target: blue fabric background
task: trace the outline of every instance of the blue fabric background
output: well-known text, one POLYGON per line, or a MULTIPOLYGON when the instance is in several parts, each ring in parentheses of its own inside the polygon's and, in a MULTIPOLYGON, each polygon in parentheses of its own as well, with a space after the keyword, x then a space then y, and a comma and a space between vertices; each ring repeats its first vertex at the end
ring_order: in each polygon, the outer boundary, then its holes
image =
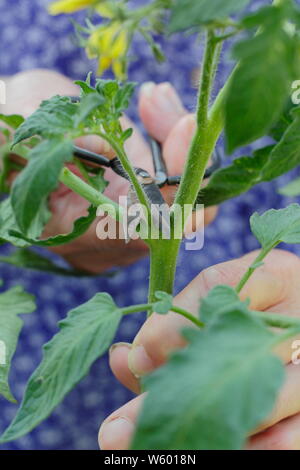
MULTIPOLYGON (((14 393, 20 401, 26 381, 41 359, 41 346, 57 332, 57 323, 73 307, 87 300, 98 291, 108 291, 120 306, 144 301, 146 297, 148 270, 148 261, 144 260, 122 270, 113 278, 66 278, 27 271, 1 264, 1 275, 5 289, 20 283, 27 290, 36 295, 38 306, 36 313, 24 316, 25 326, 21 335, 10 379, 14 393)), ((74 79, 85 78, 87 72, 95 67, 86 58, 84 52, 77 47, 72 37, 73 28, 68 16, 50 17, 45 10, 49 0, 0 0, 0 75, 10 75, 20 71, 40 67, 55 69, 74 79)), ((93 365, 89 375, 67 396, 63 402, 48 419, 30 434, 14 442, 0 447, 4 449, 97 449, 97 435, 99 424, 109 413, 133 396, 113 379, 106 356, 93 365)), ((263 211, 271 207, 278 208, 286 205, 291 201, 278 195, 276 190, 290 178, 285 176, 278 181, 260 186, 240 197, 222 205, 217 220, 205 231, 205 248, 197 252, 181 252, 179 271, 176 284, 177 292, 207 266, 240 256, 256 248, 257 244, 250 233, 248 219, 255 210, 263 211)), ((153 80, 157 82, 170 81, 182 95, 184 103, 190 111, 194 109, 195 91, 191 85, 191 76, 201 54, 201 47, 190 37, 174 36, 161 43, 169 61, 162 65, 157 65, 144 41, 137 38, 134 43, 134 55, 139 58, 130 68, 130 79, 139 82, 153 80)), ((132 317, 123 321, 117 341, 131 341, 143 319, 132 317)), ((0 397, 0 431, 4 430, 15 415, 16 406, 10 404, 0 397)), ((218 87, 222 84, 230 66, 226 50, 223 54, 223 64, 218 74, 218 87)), ((251 1, 251 8, 255 8, 266 1, 251 1)), ((133 105, 129 113, 136 118, 133 105)), ((73 16, 79 20, 83 17, 80 13, 73 16)), ((1 248, 2 253, 10 250, 1 248)))

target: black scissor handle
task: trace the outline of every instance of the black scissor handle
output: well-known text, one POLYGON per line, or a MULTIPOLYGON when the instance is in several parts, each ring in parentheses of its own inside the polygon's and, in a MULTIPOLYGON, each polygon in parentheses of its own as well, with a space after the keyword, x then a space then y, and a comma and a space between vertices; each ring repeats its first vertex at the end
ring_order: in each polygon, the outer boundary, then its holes
POLYGON ((94 163, 102 166, 109 167, 111 166, 111 161, 107 158, 106 157, 99 154, 94 153, 76 146, 73 146, 73 155, 81 160, 88 162, 94 163))
MULTIPOLYGON (((163 156, 161 143, 149 136, 149 141, 152 157, 155 176, 153 179, 147 171, 140 168, 135 168, 135 172, 139 176, 150 202, 156 204, 161 204, 165 202, 159 190, 166 185, 170 186, 179 184, 181 180, 181 176, 168 176, 167 169, 163 156)), ((120 160, 116 157, 111 160, 104 156, 79 147, 74 145, 73 150, 73 156, 83 161, 92 163, 112 169, 115 173, 129 181, 129 177, 123 168, 120 160)), ((222 159, 220 154, 217 149, 212 156, 212 165, 208 168, 206 170, 204 178, 208 178, 217 170, 221 167, 222 159)), ((80 102, 80 96, 69 96, 70 100, 74 103, 80 102)))
MULTIPOLYGON (((151 137, 150 136, 149 141, 151 149, 155 174, 155 179, 156 183, 160 188, 167 184, 168 185, 176 185, 180 184, 181 176, 168 176, 165 162, 163 156, 162 151, 162 147, 160 143, 151 137)), ((217 170, 221 167, 222 159, 219 151, 215 149, 212 159, 212 165, 206 169, 205 173, 204 178, 208 178, 217 170)))

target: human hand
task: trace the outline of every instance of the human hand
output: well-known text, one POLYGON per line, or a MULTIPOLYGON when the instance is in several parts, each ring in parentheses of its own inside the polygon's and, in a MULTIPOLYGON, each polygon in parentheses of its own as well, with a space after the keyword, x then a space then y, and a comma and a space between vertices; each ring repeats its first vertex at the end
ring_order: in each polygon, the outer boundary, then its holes
MULTIPOLYGON (((184 109, 174 89, 167 82, 156 86, 152 83, 147 83, 142 87, 139 102, 139 110, 141 119, 147 131, 163 145, 163 153, 170 176, 181 174, 189 145, 195 129, 194 117, 184 109)), ((85 234, 68 244, 51 249, 61 255, 72 265, 76 268, 93 273, 99 273, 113 266, 127 265, 139 259, 147 254, 147 245, 141 240, 130 241, 127 245, 123 240, 99 240, 96 234, 97 219, 85 234)), ((73 84, 71 80, 55 72, 46 70, 36 70, 18 74, 9 80, 7 86, 7 105, 3 106, 2 112, 6 114, 18 113, 28 116, 39 106, 41 100, 46 99, 56 94, 69 95, 78 95, 78 87, 73 84)), ((88 202, 61 184, 57 190, 50 195, 50 206, 52 213, 52 217, 45 230, 43 236, 47 237, 70 231, 75 220, 86 213, 88 202)), ((123 128, 130 127, 134 129, 133 137, 127 141, 126 148, 128 155, 135 166, 141 167, 153 173, 151 156, 149 147, 138 130, 128 118, 124 117, 122 121, 123 128)), ((104 194, 117 201, 119 196, 126 195, 128 190, 128 182, 108 169, 104 176, 110 183, 104 194)), ((92 136, 78 139, 77 145, 113 159, 114 153, 104 141, 97 137, 92 136)), ((167 186, 162 191, 166 200, 171 204, 176 189, 167 186)), ((216 208, 210 208, 205 211, 205 218, 206 224, 213 219, 216 212, 216 208)))
MULTIPOLYGON (((110 363, 112 370, 121 383, 135 392, 139 393, 139 383, 138 378, 150 372, 164 363, 172 351, 186 345, 180 333, 181 328, 193 325, 181 316, 172 312, 167 315, 153 314, 145 323, 137 335, 132 346, 122 343, 112 346, 110 353, 110 363)), ((295 337, 281 344, 275 351, 286 364, 286 380, 272 413, 246 443, 246 448, 253 450, 300 450, 300 368, 291 362, 293 350, 292 343, 299 338, 295 337)), ((266 257, 264 266, 257 270, 241 292, 241 299, 250 298, 250 307, 255 310, 275 312, 292 316, 300 316, 300 292, 299 287, 300 259, 291 253, 280 250, 275 250, 266 257)), ((258 252, 253 252, 241 258, 208 268, 198 275, 175 299, 174 304, 196 314, 199 307, 199 299, 205 296, 212 287, 219 284, 236 285, 247 268, 255 258, 258 252)), ((131 437, 134 432, 135 424, 144 396, 140 395, 110 415, 101 426, 99 434, 100 447, 105 450, 124 450, 129 447, 131 437)))

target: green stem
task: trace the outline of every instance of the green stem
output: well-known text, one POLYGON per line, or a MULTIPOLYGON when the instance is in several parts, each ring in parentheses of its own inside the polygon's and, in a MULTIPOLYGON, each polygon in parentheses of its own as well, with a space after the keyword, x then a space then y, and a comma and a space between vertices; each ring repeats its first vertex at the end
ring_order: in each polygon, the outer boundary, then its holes
POLYGON ((263 260, 267 255, 275 246, 273 246, 270 248, 261 250, 250 267, 249 267, 236 287, 236 293, 240 293, 242 289, 245 285, 254 272, 261 264, 263 260))
POLYGON ((206 325, 204 323, 199 320, 193 315, 185 310, 175 306, 172 306, 172 311, 181 315, 189 320, 195 324, 200 328, 202 328, 206 325))
POLYGON ((273 327, 284 329, 297 327, 300 328, 300 319, 274 313, 256 311, 252 311, 255 315, 261 319, 270 326, 273 327))
POLYGON ((75 159, 75 164, 80 171, 83 177, 87 183, 96 189, 90 176, 87 170, 84 165, 79 159, 75 159))
POLYGON ((210 130, 211 122, 209 118, 209 103, 214 73, 216 68, 215 57, 219 50, 218 45, 215 40, 214 33, 209 30, 207 34, 207 38, 199 90, 197 110, 197 128, 191 145, 180 185, 176 196, 175 203, 183 207, 186 204, 194 205, 196 199, 201 186, 207 164, 210 157, 214 149, 218 138, 220 134, 219 125, 210 130))
MULTIPOLYGON (((134 188, 139 201, 142 205, 145 212, 145 215, 148 221, 148 227, 151 227, 151 212, 149 204, 149 201, 143 188, 139 181, 134 169, 122 145, 117 142, 109 136, 100 132, 96 130, 93 130, 92 134, 97 135, 109 143, 115 152, 119 159, 126 173, 127 173, 134 188)), ((145 240, 146 243, 151 244, 151 240, 145 240)))
POLYGON ((122 145, 120 145, 116 142, 106 136, 101 136, 108 141, 111 146, 115 151, 124 169, 128 175, 133 186, 136 192, 139 202, 144 206, 150 211, 149 201, 143 188, 139 181, 134 169, 122 145))
MULTIPOLYGON (((216 59, 220 51, 220 45, 216 43, 213 31, 208 30, 202 72, 199 88, 197 111, 197 129, 190 148, 182 179, 175 200, 175 204, 183 208, 185 204, 190 206, 191 211, 201 186, 207 164, 221 131, 218 126, 213 127, 215 132, 210 131, 211 123, 209 119, 209 103, 213 80, 216 69, 216 59)), ((176 265, 180 244, 180 240, 174 238, 170 240, 159 240, 152 242, 151 251, 151 260, 149 294, 149 302, 154 301, 154 295, 157 290, 162 290, 169 293, 173 293, 173 288, 176 269, 176 265)))
POLYGON ((150 247, 150 277, 148 299, 150 303, 155 301, 155 292, 159 290, 172 294, 176 270, 177 258, 180 245, 180 240, 176 239, 171 239, 169 240, 155 240, 150 247))
POLYGON ((122 310, 122 314, 125 315, 131 314, 138 313, 145 311, 151 310, 152 308, 152 304, 148 303, 146 304, 141 304, 123 308, 120 310, 122 310))
MULTIPOLYGON (((174 306, 172 306, 170 310, 171 311, 176 313, 184 317, 196 325, 197 327, 202 328, 205 326, 204 323, 199 320, 192 314, 184 309, 174 306)), ((122 308, 122 314, 125 315, 137 313, 145 311, 152 311, 154 307, 154 303, 146 303, 148 304, 143 304, 122 308)))
POLYGON ((78 194, 91 203, 96 206, 100 206, 104 204, 112 206, 115 210, 116 220, 122 220, 122 208, 116 203, 92 187, 65 167, 62 170, 60 174, 59 180, 68 187, 78 194))

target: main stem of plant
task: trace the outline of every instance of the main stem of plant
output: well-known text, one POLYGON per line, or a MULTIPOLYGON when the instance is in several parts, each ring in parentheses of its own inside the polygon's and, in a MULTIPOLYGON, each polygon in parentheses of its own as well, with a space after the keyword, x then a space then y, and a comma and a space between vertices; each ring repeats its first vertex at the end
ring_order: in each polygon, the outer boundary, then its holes
MULTIPOLYGON (((205 49, 197 103, 196 121, 197 127, 189 151, 180 185, 174 202, 182 208, 186 205, 193 208, 202 183, 206 167, 215 147, 218 138, 222 129, 219 107, 213 113, 209 114, 209 104, 212 86, 216 69, 216 57, 218 56, 220 44, 216 40, 213 30, 208 30, 205 49)), ((160 239, 152 241, 150 245, 150 275, 149 294, 148 301, 152 303, 155 299, 155 292, 160 289, 172 295, 176 269, 177 259, 181 241, 180 239, 171 238, 167 240, 160 239)))

